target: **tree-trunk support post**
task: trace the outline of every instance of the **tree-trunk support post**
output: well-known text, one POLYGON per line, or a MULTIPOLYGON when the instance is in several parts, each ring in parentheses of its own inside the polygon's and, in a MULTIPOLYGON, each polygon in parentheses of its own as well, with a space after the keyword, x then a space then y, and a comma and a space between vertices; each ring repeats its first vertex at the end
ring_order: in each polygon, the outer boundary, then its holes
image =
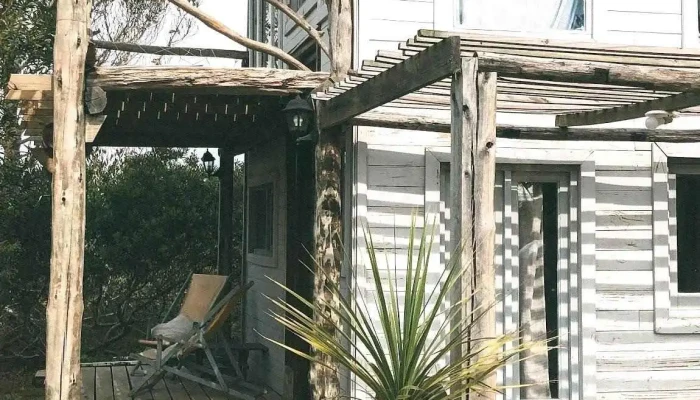
POLYGON ((218 250, 217 273, 224 275, 229 275, 232 273, 233 259, 233 236, 234 232, 233 225, 233 212, 234 184, 233 179, 234 153, 231 149, 225 148, 219 149, 220 163, 217 174, 219 181, 219 209, 218 216, 219 220, 218 225, 218 250))
MULTIPOLYGON (((495 236, 494 202, 495 180, 496 106, 496 74, 492 72, 478 72, 478 58, 463 58, 460 70, 453 75, 451 91, 452 158, 451 163, 451 189, 454 211, 451 228, 455 249, 459 249, 458 258, 464 271, 460 286, 459 298, 469 300, 461 317, 464 324, 468 324, 473 316, 482 314, 470 334, 473 344, 473 339, 495 337, 495 310, 492 306, 495 299, 494 250, 495 236)), ((495 393, 474 393, 477 399, 495 399, 495 393)), ((493 373, 484 383, 495 387, 495 376, 493 373)), ((474 351, 468 344, 460 351, 465 352, 474 351)))
POLYGON ((46 374, 46 400, 78 400, 81 396, 80 353, 83 306, 83 279, 85 224, 85 135, 86 123, 84 105, 85 71, 86 57, 89 41, 88 33, 92 0, 56 0, 57 18, 54 51, 53 93, 54 97, 54 138, 53 143, 55 166, 52 185, 52 240, 49 293, 47 305, 46 374))
MULTIPOLYGON (((342 258, 341 189, 342 158, 341 147, 341 127, 333 127, 320 132, 315 156, 316 164, 316 209, 314 227, 314 260, 315 264, 314 287, 314 303, 316 311, 323 310, 314 314, 315 322, 324 328, 330 335, 337 335, 340 324, 339 316, 331 309, 338 308, 340 301, 330 288, 340 284, 340 274, 342 258)), ((340 382, 337 364, 330 355, 312 349, 312 353, 320 361, 311 363, 310 378, 314 400, 333 399, 340 397, 340 382)))

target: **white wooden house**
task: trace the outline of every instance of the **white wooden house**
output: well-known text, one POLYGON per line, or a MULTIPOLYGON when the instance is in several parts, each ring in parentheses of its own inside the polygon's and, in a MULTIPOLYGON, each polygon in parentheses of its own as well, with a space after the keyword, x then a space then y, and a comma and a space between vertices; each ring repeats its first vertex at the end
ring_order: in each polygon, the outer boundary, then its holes
MULTIPOLYGON (((517 270, 527 243, 520 236, 519 217, 527 203, 525 189, 535 187, 542 204, 544 277, 545 304, 540 304, 548 331, 557 330, 562 348, 549 356, 548 377, 557 381, 545 398, 625 400, 642 399, 700 399, 700 274, 696 265, 700 260, 700 211, 693 204, 700 189, 700 144, 632 142, 545 141, 499 138, 497 143, 496 212, 496 287, 505 294, 497 314, 497 330, 510 330, 536 317, 523 314, 518 287, 525 285, 522 271, 517 270)), ((379 50, 394 50, 421 29, 610 44, 622 50, 628 45, 667 47, 670 54, 680 48, 699 49, 698 0, 356 0, 355 5, 354 61, 359 69, 361 60, 374 58, 379 50)), ((441 253, 435 255, 437 269, 443 267, 448 246, 450 134, 357 126, 348 141, 345 157, 345 228, 351 256, 341 275, 352 290, 366 290, 361 229, 368 225, 380 247, 397 250, 397 265, 401 265, 401 249, 405 249, 412 214, 417 212, 418 222, 439 220, 441 253)), ((290 343, 280 328, 265 315, 269 305, 263 297, 282 294, 266 281, 268 276, 301 290, 311 290, 300 276, 298 244, 310 243, 303 226, 313 205, 299 193, 286 193, 294 173, 310 167, 307 145, 288 142, 247 153, 248 221, 267 232, 249 238, 246 275, 257 283, 246 305, 246 340, 261 340, 259 334, 290 343)), ((327 69, 328 61, 300 28, 276 14, 261 0, 250 0, 250 36, 269 39, 316 69, 327 69), (278 33, 269 36, 260 21, 269 21, 278 33)), ((272 348, 268 357, 259 359, 258 378, 289 399, 303 392, 304 369, 289 353, 272 348)), ((554 127, 554 116, 518 112, 497 114, 498 124, 554 127)), ((293 0, 291 5, 313 23, 324 28, 326 20, 324 0, 293 0)), ((686 114, 666 126, 672 128, 700 128, 699 118, 686 114)), ((499 373, 500 384, 520 384, 519 364, 499 373)), ((609 125, 644 129, 644 118, 609 125)), ((516 389, 505 392, 504 399, 536 398, 516 389)), ((362 396, 348 377, 344 390, 362 396)), ((253 64, 273 63, 256 54, 253 64)), ((313 183, 295 181, 294 188, 313 183)))

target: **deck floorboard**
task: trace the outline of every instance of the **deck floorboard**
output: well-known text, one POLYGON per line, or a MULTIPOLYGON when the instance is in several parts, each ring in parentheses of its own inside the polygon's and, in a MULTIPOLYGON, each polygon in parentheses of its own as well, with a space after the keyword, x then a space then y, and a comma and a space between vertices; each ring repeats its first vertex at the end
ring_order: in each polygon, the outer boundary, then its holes
POLYGON ((115 366, 111 367, 112 371, 113 386, 114 392, 114 400, 130 400, 129 394, 131 389, 128 375, 129 371, 127 366, 115 366))
POLYGON ((95 400, 95 377, 96 371, 95 367, 81 367, 82 381, 82 389, 83 399, 88 400, 95 400))
POLYGON ((95 379, 95 400, 114 400, 114 396, 112 374, 110 367, 98 367, 94 369, 96 370, 95 379))

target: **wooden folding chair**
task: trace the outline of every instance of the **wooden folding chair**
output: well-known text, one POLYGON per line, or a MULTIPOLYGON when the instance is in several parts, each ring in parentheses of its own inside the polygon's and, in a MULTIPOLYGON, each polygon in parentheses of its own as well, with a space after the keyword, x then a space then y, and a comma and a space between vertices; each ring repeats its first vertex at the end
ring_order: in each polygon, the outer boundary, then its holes
POLYGON ((149 364, 152 368, 140 386, 133 388, 131 395, 133 396, 153 386, 168 373, 175 375, 223 392, 240 399, 247 400, 254 400, 259 399, 267 392, 259 387, 246 381, 228 341, 221 332, 222 327, 234 309, 236 304, 254 283, 250 282, 242 288, 237 287, 232 290, 207 313, 202 324, 194 327, 188 339, 176 342, 166 347, 167 339, 161 336, 155 338, 155 355, 152 351, 148 357, 143 354, 133 356, 144 364, 149 364), (229 360, 233 375, 225 375, 221 370, 211 350, 210 340, 213 336, 217 336, 229 360), (198 350, 203 351, 209 366, 205 367, 193 362, 191 355, 198 350), (190 369, 214 376, 215 380, 208 380, 200 376, 196 376, 189 372, 190 369), (177 360, 176 366, 168 364, 172 360, 177 360))
MULTIPOLYGON (((179 291, 175 300, 162 318, 160 325, 164 324, 171 315, 173 309, 180 300, 184 293, 185 297, 180 306, 180 310, 178 315, 182 315, 193 322, 201 325, 208 312, 211 310, 220 295, 229 277, 220 275, 200 274, 190 274, 188 281, 189 285, 185 292, 185 284, 179 291)), ((156 341, 151 339, 149 331, 148 339, 139 340, 139 343, 149 346, 156 346, 156 341)), ((140 356, 152 359, 156 355, 152 354, 154 349, 144 351, 140 356)), ((138 361, 136 365, 132 370, 131 375, 136 375, 142 364, 137 357, 133 355, 138 361)), ((164 338, 165 344, 175 341, 164 338)))

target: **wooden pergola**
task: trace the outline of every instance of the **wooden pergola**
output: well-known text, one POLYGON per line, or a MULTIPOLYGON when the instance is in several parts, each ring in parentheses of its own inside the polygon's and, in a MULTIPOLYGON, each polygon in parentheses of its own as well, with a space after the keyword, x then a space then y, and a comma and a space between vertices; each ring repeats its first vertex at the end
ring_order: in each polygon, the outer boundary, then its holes
MULTIPOLYGON (((451 243, 460 243, 460 264, 474 266, 461 280, 462 298, 471 299, 470 307, 486 313, 477 322, 474 338, 495 337, 496 310, 489 306, 495 297, 495 271, 494 264, 495 230, 494 204, 497 137, 564 140, 618 140, 694 142, 700 141, 700 130, 684 131, 633 129, 569 128, 638 118, 653 110, 678 111, 682 114, 697 114, 700 103, 700 52, 651 48, 607 47, 592 43, 559 43, 547 40, 480 36, 431 31, 419 31, 416 37, 401 45, 398 52, 380 51, 374 60, 364 62, 360 70, 343 81, 316 96, 319 102, 319 127, 324 130, 343 123, 451 133, 451 243), (496 112, 539 114, 556 114, 555 126, 545 128, 497 127, 496 112)), ((462 316, 472 315, 468 309, 462 316)))
MULTIPOLYGON (((494 295, 493 279, 495 146, 497 137, 563 140, 614 140, 700 142, 700 130, 659 130, 576 127, 642 118, 650 110, 680 111, 681 115, 700 112, 700 52, 649 48, 607 47, 591 43, 557 43, 549 40, 499 38, 420 30, 415 38, 400 46, 398 52, 381 52, 342 82, 316 94, 321 135, 345 124, 445 132, 452 133, 451 192, 453 197, 452 242, 463 243, 460 257, 478 268, 463 279, 462 290, 469 296, 476 285, 480 288, 474 306, 490 302, 494 295), (556 125, 548 128, 496 126, 496 112, 556 115, 556 125)), ((56 166, 47 158, 47 166, 54 171, 54 245, 49 313, 57 329, 48 340, 50 349, 47 381, 57 393, 73 388, 77 373, 75 348, 80 302, 77 275, 82 275, 82 249, 84 237, 84 145, 118 146, 217 147, 228 151, 227 159, 254 146, 274 140, 284 131, 280 112, 289 96, 314 90, 329 77, 324 73, 248 68, 146 67, 84 67, 84 60, 68 58, 76 45, 64 41, 56 45, 56 73, 52 76, 12 75, 6 99, 21 101, 22 124, 29 136, 45 144, 47 125, 54 123, 54 151, 56 166)), ((495 327, 493 313, 480 321, 479 335, 490 336, 495 327)))
POLYGON ((451 132, 451 78, 462 58, 478 60, 478 71, 497 73, 496 107, 498 112, 556 115, 556 124, 550 128, 498 126, 498 136, 529 139, 578 140, 622 140, 688 142, 700 140, 700 130, 574 128, 644 117, 646 112, 653 110, 679 111, 681 115, 697 115, 700 111, 700 52, 692 50, 625 46, 607 46, 595 43, 558 42, 546 39, 513 38, 426 30, 422 30, 412 39, 399 45, 398 51, 379 51, 374 60, 365 60, 358 71, 317 97, 324 104, 320 124, 323 128, 346 122, 359 125, 444 132, 451 132))
POLYGON ((82 306, 82 261, 78 264, 73 257, 83 257, 85 212, 84 197, 85 148, 91 146, 148 147, 206 147, 219 149, 219 215, 218 268, 220 273, 228 275, 235 256, 233 249, 233 203, 234 193, 233 170, 234 156, 268 143, 279 143, 288 140, 288 133, 282 110, 288 101, 297 94, 307 94, 327 79, 327 73, 258 68, 154 67, 101 67, 93 68, 87 67, 84 96, 78 104, 78 114, 84 113, 84 133, 57 144, 54 130, 62 121, 57 116, 67 113, 55 109, 62 104, 57 101, 55 75, 11 75, 5 99, 19 102, 20 125, 34 146, 31 150, 53 175, 53 244, 51 278, 47 318, 52 319, 47 346, 47 368, 46 385, 50 393, 63 396, 76 396, 80 354, 75 352, 79 346, 82 306), (54 257, 60 258, 62 264, 55 265, 54 257), (66 260, 66 253, 71 253, 71 261, 66 260), (56 221, 63 214, 63 221, 56 221), (82 185, 82 192, 76 187, 82 185))
MULTIPOLYGON (((273 133, 285 128, 284 121, 268 117, 279 113, 291 96, 310 92, 327 78, 329 74, 288 70, 276 70, 260 68, 148 67, 98 67, 86 77, 87 94, 93 94, 93 98, 86 98, 87 120, 86 143, 98 146, 165 147, 203 147, 230 148, 240 153, 256 143, 264 142, 273 133)), ((10 77, 6 99, 20 101, 21 128, 40 144, 47 125, 53 122, 53 96, 51 75, 16 75, 10 77)))

